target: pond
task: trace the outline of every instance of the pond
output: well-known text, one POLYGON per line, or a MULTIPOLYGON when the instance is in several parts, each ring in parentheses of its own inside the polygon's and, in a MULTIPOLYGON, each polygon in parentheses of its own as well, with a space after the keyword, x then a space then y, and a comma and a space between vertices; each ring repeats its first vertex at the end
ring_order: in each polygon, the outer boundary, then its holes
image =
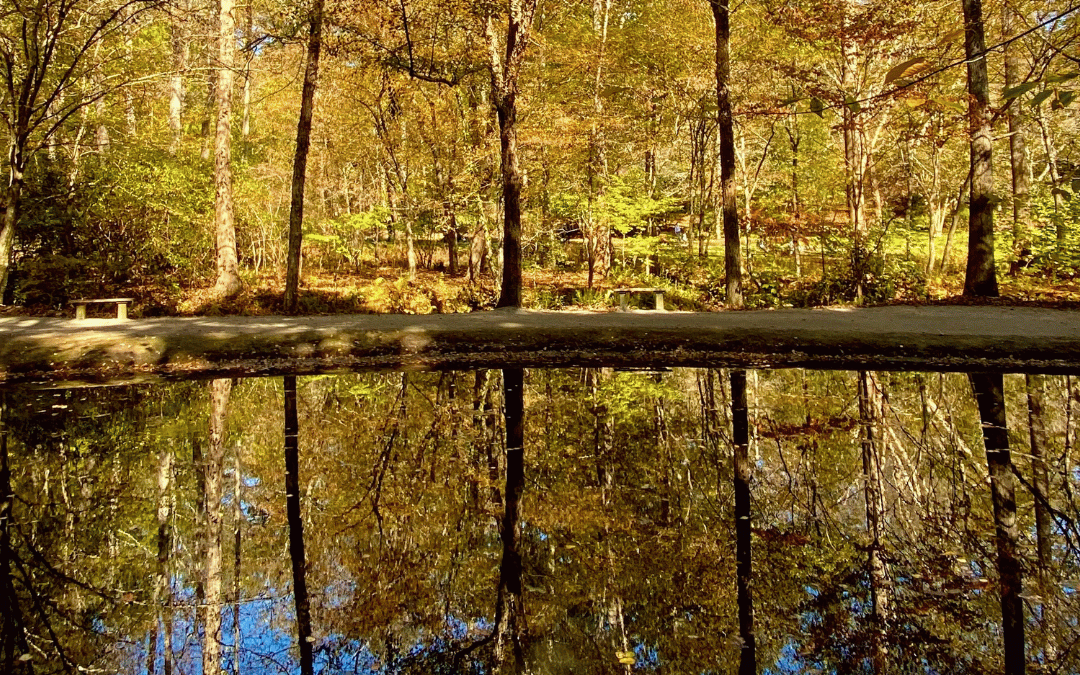
POLYGON ((746 602, 751 601, 756 668, 764 673, 1003 672, 1006 640, 1018 630, 1032 671, 1080 672, 1080 626, 1076 442, 1080 387, 1075 377, 1005 375, 1003 391, 1015 488, 1015 556, 1023 581, 1021 625, 1010 625, 999 588, 1000 547, 979 412, 968 375, 951 373, 767 370, 746 372, 748 506, 739 507, 731 370, 684 368, 643 370, 588 368, 347 374, 2 392, 3 490, 9 482, 13 512, 2 528, 3 644, 0 667, 4 672, 301 673, 308 649, 314 673, 736 673, 747 643, 746 602), (737 509, 748 508, 752 561, 740 598, 737 509))

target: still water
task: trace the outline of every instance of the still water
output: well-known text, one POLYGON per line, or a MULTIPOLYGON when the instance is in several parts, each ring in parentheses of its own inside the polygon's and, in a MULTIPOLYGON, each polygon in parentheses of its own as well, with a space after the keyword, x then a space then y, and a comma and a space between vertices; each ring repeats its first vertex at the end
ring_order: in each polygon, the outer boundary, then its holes
MULTIPOLYGON (((310 648, 314 673, 730 673, 740 662, 731 392, 725 371, 535 370, 525 373, 520 442, 502 371, 421 373, 381 372, 296 378, 295 389, 279 378, 61 390, 7 390, 3 395, 3 452, 13 506, 0 540, 3 624, 0 672, 300 673, 299 633, 310 648), (291 440, 298 460, 288 468, 291 440)), ((779 370, 748 373, 752 591, 757 670, 766 673, 1002 673, 1004 659, 994 514, 978 410, 966 375, 779 370)), ((1016 489, 1026 660, 1032 672, 1080 672, 1076 441, 1080 383, 1066 377, 1008 375, 1003 382, 1016 489)))

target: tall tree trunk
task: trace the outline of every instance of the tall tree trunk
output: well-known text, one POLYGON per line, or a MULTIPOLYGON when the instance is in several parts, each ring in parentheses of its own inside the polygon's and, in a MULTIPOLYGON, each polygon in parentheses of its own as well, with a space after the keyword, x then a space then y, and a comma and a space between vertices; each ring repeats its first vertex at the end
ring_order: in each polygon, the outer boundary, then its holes
POLYGON ((1022 569, 1018 551, 1019 530, 1017 520, 1014 476, 1008 437, 1002 374, 973 373, 969 375, 979 411, 990 479, 996 534, 997 561, 1006 675, 1020 675, 1025 672, 1024 621, 1022 591, 1022 569))
POLYGON ((251 128, 251 97, 253 88, 251 63, 256 50, 254 43, 253 16, 253 2, 247 2, 245 9, 245 23, 244 32, 245 54, 245 62, 243 70, 241 138, 245 141, 249 139, 251 128))
POLYGON ((315 96, 318 78, 323 16, 323 0, 315 0, 311 11, 306 65, 297 132, 293 168, 289 226, 289 240, 285 295, 285 312, 296 315, 298 308, 298 292, 301 258, 304 196, 307 160, 309 149, 315 96))
MULTIPOLYGON (((729 308, 741 308, 744 302, 742 285, 740 239, 735 180, 735 150, 730 93, 730 9, 726 0, 710 0, 715 29, 715 71, 717 90, 717 132, 721 178, 721 194, 724 230, 726 286, 726 302, 729 308)), ((752 588, 751 496, 750 492, 751 468, 749 457, 749 429, 746 390, 746 371, 735 370, 730 373, 733 423, 737 594, 740 636, 741 640, 739 674, 750 675, 756 674, 756 643, 754 628, 752 588)))
POLYGON ((1044 113, 1044 105, 1040 103, 1036 110, 1036 120, 1039 126, 1047 164, 1048 174, 1051 183, 1054 208, 1053 221, 1055 227, 1056 245, 1057 251, 1060 252, 1066 241, 1065 217, 1061 189, 1062 177, 1058 168, 1058 152, 1052 135, 1052 131, 1044 113))
POLYGON ((967 61, 969 110, 971 183, 969 205, 969 227, 968 252, 964 294, 970 296, 998 296, 994 253, 992 143, 991 115, 981 0, 962 0, 965 25, 965 50, 967 61))
POLYGON ((231 298, 239 293, 242 286, 238 271, 238 261, 234 220, 231 156, 231 132, 233 73, 235 46, 235 25, 233 15, 234 0, 219 0, 220 6, 218 17, 218 56, 216 89, 217 121, 214 149, 215 214, 216 261, 217 277, 214 291, 220 298, 231 298))
MULTIPOLYGON (((4 305, 4 299, 10 275, 14 245, 14 238, 16 226, 18 222, 22 184, 22 171, 15 169, 13 164, 10 172, 9 183, 5 191, 3 207, 3 214, 0 218, 0 305, 4 305)), ((16 154, 13 149, 12 154, 16 154)))
POLYGON ((206 515, 204 537, 204 588, 205 598, 204 641, 202 653, 202 665, 203 675, 220 675, 221 651, 222 577, 223 472, 227 411, 233 381, 226 379, 217 379, 210 382, 211 404, 209 431, 209 447, 203 463, 205 504, 206 515))
MULTIPOLYGON (((861 141, 855 109, 846 100, 857 100, 859 87, 856 79, 858 74, 857 49, 850 34, 852 21, 851 15, 856 4, 853 0, 844 0, 844 11, 840 35, 842 56, 841 71, 841 96, 846 99, 841 109, 846 180, 846 200, 856 247, 862 246, 861 240, 865 226, 864 202, 864 182, 861 141)), ((861 295, 861 285, 856 289, 861 295)))
POLYGON ((743 304, 743 291, 741 270, 740 232, 738 219, 735 176, 735 150, 730 93, 730 12, 726 0, 709 0, 714 19, 716 46, 715 56, 717 93, 719 157, 720 161, 725 250, 726 302, 730 308, 741 308, 743 304))
POLYGON ((877 436, 878 417, 881 410, 881 395, 877 378, 872 372, 860 371, 858 375, 859 402, 866 524, 870 540, 867 556, 867 571, 870 579, 872 627, 871 647, 873 672, 879 674, 888 672, 888 652, 886 640, 887 620, 890 605, 887 587, 887 574, 882 554, 881 532, 884 515, 883 487, 880 450, 881 440, 877 436))
POLYGON ((601 122, 603 111, 602 87, 611 5, 611 0, 593 0, 592 5, 593 30, 598 41, 593 88, 593 121, 590 133, 589 164, 588 168, 590 212, 592 242, 590 247, 588 287, 592 289, 594 278, 605 278, 610 267, 612 245, 610 222, 595 217, 594 201, 603 196, 607 177, 607 153, 605 131, 601 122))
POLYGON ((518 162, 516 128, 518 79, 538 0, 512 0, 510 5, 504 51, 500 56, 499 43, 493 31, 493 17, 489 16, 484 25, 491 59, 492 101, 499 122, 504 225, 502 284, 497 307, 519 307, 521 303, 522 282, 521 255, 521 200, 522 178, 518 162))
POLYGON ((186 0, 178 0, 170 26, 170 41, 172 64, 172 72, 169 78, 169 113, 168 120, 171 136, 170 152, 176 153, 179 149, 182 136, 182 118, 185 90, 184 83, 189 53, 189 39, 185 29, 188 8, 186 0))
MULTIPOLYGON (((1012 198, 1013 270, 1018 270, 1025 262, 1025 257, 1030 255, 1030 237, 1025 219, 1029 188, 1029 174, 1027 164, 1025 138, 1020 112, 1019 100, 1017 98, 1006 110, 1009 134, 1012 198)), ((1009 43, 1004 46, 1005 64, 1005 88, 1008 89, 1019 84, 1022 79, 1022 58, 1017 49, 1018 45, 1009 43)), ((1002 32, 1005 38, 1011 38, 1015 31, 1015 9, 1007 3, 1002 5, 1002 32)))
POLYGON ((297 624, 297 634, 302 675, 313 675, 313 650, 309 601, 306 584, 306 560, 305 556, 298 470, 298 422, 296 376, 284 376, 285 478, 287 517, 289 531, 289 549, 292 568, 294 601, 297 624))

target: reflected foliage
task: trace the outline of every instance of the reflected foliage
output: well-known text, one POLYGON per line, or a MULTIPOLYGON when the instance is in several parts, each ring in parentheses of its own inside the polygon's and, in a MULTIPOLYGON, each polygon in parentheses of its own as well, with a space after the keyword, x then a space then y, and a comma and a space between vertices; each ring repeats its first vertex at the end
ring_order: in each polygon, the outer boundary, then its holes
MULTIPOLYGON (((874 417, 861 420, 857 374, 790 370, 747 372, 755 630, 758 665, 772 672, 872 673, 875 639, 862 439, 871 423, 882 480, 878 545, 890 599, 882 643, 891 672, 991 673, 1003 668, 993 508, 977 407, 966 375, 875 373, 874 417)), ((642 371, 531 370, 524 374, 524 478, 516 524, 521 592, 516 631, 526 669, 548 673, 730 673, 741 651, 737 610, 731 395, 728 372, 704 370, 642 371)), ((496 372, 378 373, 297 378, 298 470, 315 673, 502 673, 516 670, 513 640, 499 638, 499 596, 508 495, 503 373, 496 372)), ((158 612, 171 615, 173 673, 199 672, 201 635, 194 607, 201 570, 198 524, 199 485, 191 450, 206 446, 210 404, 205 384, 175 383, 150 387, 8 392, 3 422, 14 497, 8 562, 19 623, 3 635, 39 674, 85 668, 144 673, 148 650, 164 654, 158 612), (159 455, 162 447, 174 450, 168 589, 155 595, 159 455)), ((283 384, 275 378, 239 381, 230 397, 224 452, 240 452, 242 554, 238 599, 227 593, 222 608, 222 668, 299 670, 282 457, 283 384), (234 602, 239 602, 240 649, 232 647, 234 602)), ((1065 376, 1041 379, 1040 434, 1047 471, 1048 561, 1037 553, 1026 378, 1006 375, 1004 391, 1017 484, 1018 548, 1025 569, 1045 568, 1037 589, 1031 572, 1025 581, 1028 668, 1034 672, 1077 671, 1077 474, 1072 470, 1080 387, 1065 376)), ((222 501, 225 531, 235 526, 233 480, 225 480, 222 501)), ((233 589, 233 568, 224 564, 222 588, 233 589)), ((223 559, 233 560, 232 537, 222 537, 223 559)))

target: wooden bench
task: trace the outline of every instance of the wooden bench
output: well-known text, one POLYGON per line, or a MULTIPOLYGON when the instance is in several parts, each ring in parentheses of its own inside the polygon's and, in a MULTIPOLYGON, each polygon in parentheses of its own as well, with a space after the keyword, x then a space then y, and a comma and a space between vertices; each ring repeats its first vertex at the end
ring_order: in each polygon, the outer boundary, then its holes
POLYGON ((650 293, 655 295, 655 311, 664 311, 664 290, 657 288, 619 288, 613 290, 619 296, 619 307, 620 311, 628 311, 628 295, 635 293, 650 293))
POLYGON ((107 299, 83 299, 70 301, 76 308, 76 320, 83 320, 87 318, 86 313, 86 306, 89 304, 115 304, 117 308, 117 320, 125 320, 128 318, 127 313, 128 305, 135 300, 131 298, 109 298, 107 299))

